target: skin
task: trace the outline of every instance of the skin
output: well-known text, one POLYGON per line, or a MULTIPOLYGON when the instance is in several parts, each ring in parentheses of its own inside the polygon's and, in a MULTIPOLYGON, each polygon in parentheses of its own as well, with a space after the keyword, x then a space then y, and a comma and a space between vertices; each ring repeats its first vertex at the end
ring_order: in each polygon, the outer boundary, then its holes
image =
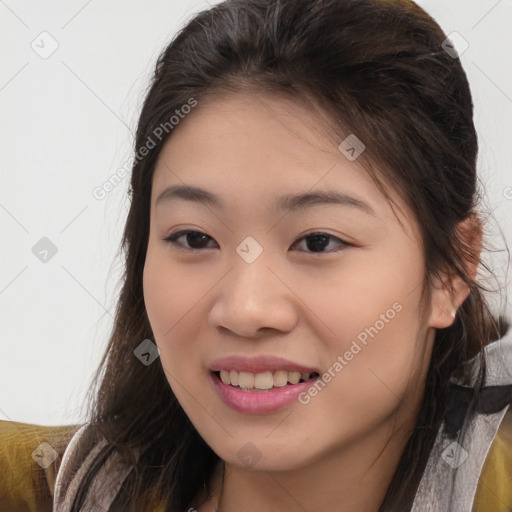
POLYGON ((176 128, 160 153, 153 178, 149 240, 143 280, 145 304, 168 382, 194 426, 212 449, 226 462, 225 479, 219 504, 220 471, 209 482, 214 495, 209 501, 203 493, 190 504, 201 512, 217 510, 224 512, 306 511, 378 511, 415 420, 437 328, 448 327, 453 321, 452 311, 467 297, 468 289, 454 278, 434 283, 427 318, 420 322, 421 285, 426 267, 417 228, 412 213, 392 190, 391 194, 404 214, 398 212, 402 227, 384 196, 356 161, 350 162, 340 151, 324 119, 298 102, 270 95, 234 94, 203 99, 176 128), (233 411, 221 401, 211 383, 208 366, 215 359, 229 355, 274 355, 327 371, 366 327, 372 326, 397 302, 403 307, 306 406, 295 402, 281 411, 260 415, 248 415, 233 411), (366 201, 376 213, 375 217, 345 205, 319 205, 286 214, 273 210, 274 199, 282 195, 314 190, 338 190, 366 201), (157 196, 167 187, 178 183, 199 186, 220 195, 227 205, 224 210, 184 200, 155 204, 157 196), (264 250, 250 265, 235 250, 248 235, 252 236, 264 250), (185 228, 209 235, 195 251, 190 249, 195 240, 182 235, 175 246, 162 239, 185 228), (262 457, 252 467, 246 467, 236 454, 249 441, 262 457), (327 247, 318 249, 304 237, 318 230, 331 236, 327 247), (455 293, 448 293, 446 283, 452 284, 455 293))

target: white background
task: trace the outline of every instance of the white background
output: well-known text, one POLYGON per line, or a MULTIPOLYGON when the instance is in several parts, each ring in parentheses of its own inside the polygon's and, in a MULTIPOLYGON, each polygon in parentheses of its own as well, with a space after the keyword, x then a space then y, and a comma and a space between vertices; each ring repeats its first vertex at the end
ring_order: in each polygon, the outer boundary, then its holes
MULTIPOLYGON (((0 0, 0 31, 2 38, 0 77, 1 175, 0 198, 1 259, 0 282, 0 419, 51 425, 81 422, 83 398, 110 334, 123 261, 117 255, 127 209, 128 177, 102 200, 95 199, 91 192, 122 166, 129 167, 138 113, 158 54, 188 18, 209 5, 205 0, 154 0, 150 2, 118 0, 45 1, 0 0), (58 252, 45 264, 32 253, 32 248, 42 237, 50 238, 58 252), (55 52, 44 60, 30 45, 49 51, 53 39, 59 44, 55 52)), ((512 188, 512 112, 512 0, 427 0, 417 2, 437 20, 447 35, 457 31, 470 45, 461 57, 471 85, 476 110, 475 117, 480 146, 479 171, 486 190, 486 206, 492 213, 485 242, 502 252, 506 241, 512 247, 512 188)), ((501 252, 485 258, 495 269, 501 285, 505 287, 507 256, 501 252)))

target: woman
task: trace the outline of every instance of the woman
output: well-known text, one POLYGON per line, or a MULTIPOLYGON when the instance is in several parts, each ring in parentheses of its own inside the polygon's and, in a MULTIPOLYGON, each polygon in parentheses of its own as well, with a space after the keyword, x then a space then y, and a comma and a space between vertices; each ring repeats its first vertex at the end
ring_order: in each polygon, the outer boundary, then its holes
POLYGON ((68 445, 57 478, 54 508, 57 512, 86 510, 311 511, 508 510, 512 497, 504 481, 512 474, 510 436, 511 375, 508 370, 512 338, 503 319, 491 316, 476 275, 482 253, 484 228, 478 208, 476 164, 477 144, 470 90, 461 64, 437 23, 411 0, 236 0, 225 2, 195 16, 161 54, 139 119, 131 184, 131 205, 124 233, 126 271, 112 336, 97 376, 90 417, 68 445))

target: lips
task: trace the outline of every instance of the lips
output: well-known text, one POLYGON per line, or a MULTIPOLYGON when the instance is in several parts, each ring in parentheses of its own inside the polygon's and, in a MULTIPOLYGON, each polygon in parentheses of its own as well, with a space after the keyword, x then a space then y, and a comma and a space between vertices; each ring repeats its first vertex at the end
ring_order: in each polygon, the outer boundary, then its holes
POLYGON ((250 415, 267 414, 273 413, 293 405, 301 394, 307 392, 308 388, 316 383, 319 377, 314 378, 307 381, 291 385, 269 389, 264 391, 256 389, 246 390, 225 383, 217 376, 216 372, 211 372, 210 382, 222 402, 230 408, 238 413, 250 415))
POLYGON ((260 356, 256 357, 238 356, 234 355, 232 356, 224 357, 216 360, 209 365, 210 372, 220 372, 221 370, 253 373, 272 372, 282 370, 290 372, 298 372, 302 374, 309 373, 320 373, 319 369, 294 362, 286 359, 273 356, 260 356))

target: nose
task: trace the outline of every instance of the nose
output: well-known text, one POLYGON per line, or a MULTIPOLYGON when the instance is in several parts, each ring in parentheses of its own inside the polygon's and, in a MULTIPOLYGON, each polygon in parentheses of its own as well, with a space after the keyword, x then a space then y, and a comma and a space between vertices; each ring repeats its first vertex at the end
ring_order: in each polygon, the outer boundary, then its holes
POLYGON ((216 296, 209 314, 210 325, 217 330, 228 330, 240 337, 247 338, 256 338, 269 331, 282 333, 291 331, 296 325, 298 321, 299 302, 286 280, 286 276, 270 266, 262 257, 249 264, 243 260, 235 261, 232 269, 219 283, 216 296))

